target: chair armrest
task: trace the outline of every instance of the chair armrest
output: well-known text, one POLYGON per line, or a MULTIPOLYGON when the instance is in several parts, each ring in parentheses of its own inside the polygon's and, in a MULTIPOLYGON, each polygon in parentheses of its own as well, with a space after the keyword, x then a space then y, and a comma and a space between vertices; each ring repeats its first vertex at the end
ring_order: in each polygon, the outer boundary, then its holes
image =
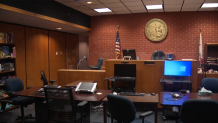
POLYGON ((152 115, 154 112, 152 111, 149 111, 145 112, 139 115, 139 118, 143 118, 143 119, 148 116, 152 115))
POLYGON ((178 107, 174 107, 176 106, 172 107, 172 109, 173 113, 174 113, 178 114, 179 112, 179 111, 178 107))
POLYGON ((13 103, 13 101, 11 100, 0 100, 0 103, 13 103))
POLYGON ((28 87, 25 89, 29 89, 34 87, 28 87))

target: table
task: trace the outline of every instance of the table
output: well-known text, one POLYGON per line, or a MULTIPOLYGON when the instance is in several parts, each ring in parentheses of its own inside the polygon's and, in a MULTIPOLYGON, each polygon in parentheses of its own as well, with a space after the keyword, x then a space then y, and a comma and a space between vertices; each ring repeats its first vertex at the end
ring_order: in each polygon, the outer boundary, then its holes
POLYGON ((75 81, 71 83, 65 85, 65 87, 75 87, 81 82, 89 83, 93 83, 97 81, 93 80, 78 80, 76 81, 75 81))
POLYGON ((166 88, 166 84, 188 84, 187 90, 191 90, 189 91, 192 92, 192 82, 188 79, 160 79, 160 83, 164 83, 164 85, 163 90, 166 91, 167 91, 166 88))
POLYGON ((160 95, 160 104, 163 105, 163 116, 164 114, 164 110, 166 107, 167 106, 181 106, 183 102, 189 99, 210 99, 218 101, 218 93, 214 93, 211 95, 198 95, 198 93, 192 93, 182 94, 178 92, 179 95, 183 97, 182 98, 176 99, 172 98, 172 97, 171 93, 175 93, 176 92, 161 92, 160 95))
MULTIPOLYGON (((144 96, 124 96, 131 100, 134 104, 142 104, 146 106, 147 107, 154 109, 155 115, 155 123, 157 123, 157 108, 159 101, 159 97, 157 93, 155 96, 153 96, 149 94, 145 94, 144 96)), ((104 119, 104 123, 107 123, 106 113, 107 107, 107 97, 106 97, 102 100, 103 102, 103 111, 104 119)), ((113 122, 112 118, 111 121, 113 122)))
MULTIPOLYGON (((35 98, 35 108, 36 122, 39 123, 44 123, 46 121, 47 115, 46 104, 42 102, 46 101, 45 100, 45 96, 33 95, 32 95, 33 93, 38 91, 41 87, 36 87, 32 88, 18 92, 12 94, 19 96, 26 96, 35 98)), ((103 100, 106 96, 108 94, 112 92, 111 90, 97 90, 96 93, 93 94, 77 93, 74 91, 73 92, 74 100, 77 101, 87 101, 89 102, 87 108, 85 109, 86 111, 86 118, 84 119, 84 123, 90 123, 90 102, 97 102, 103 100), (99 92, 102 93, 101 95, 95 94, 99 92)))

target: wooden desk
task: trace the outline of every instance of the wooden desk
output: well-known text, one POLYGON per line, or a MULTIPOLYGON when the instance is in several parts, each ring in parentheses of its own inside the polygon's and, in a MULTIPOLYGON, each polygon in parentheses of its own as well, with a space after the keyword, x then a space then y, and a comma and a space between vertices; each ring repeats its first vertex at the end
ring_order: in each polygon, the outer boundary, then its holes
MULTIPOLYGON (((31 95, 36 92, 37 92, 40 87, 35 87, 26 90, 14 93, 14 95, 21 96, 26 96, 35 98, 35 108, 36 122, 39 123, 43 123, 45 122, 47 117, 47 113, 46 104, 42 102, 46 101, 45 100, 45 96, 31 95)), ((97 102, 103 100, 106 96, 108 94, 112 92, 111 90, 97 90, 96 93, 92 94, 76 93, 77 92, 73 91, 74 100, 76 101, 80 101, 97 102), (95 94, 99 92, 102 93, 101 95, 95 94)), ((84 119, 84 123, 90 123, 90 103, 88 103, 88 105, 86 109, 86 118, 84 119)))
MULTIPOLYGON (((155 113, 155 123, 157 123, 157 108, 159 101, 159 97, 157 93, 155 96, 153 96, 149 94, 150 95, 145 94, 145 96, 124 96, 131 100, 134 104, 145 104, 146 107, 153 108, 155 113)), ((104 119, 104 123, 107 123, 106 113, 107 107, 107 98, 106 96, 103 100, 103 109, 104 119)), ((112 118, 111 121, 113 121, 112 118)))
POLYGON ((92 80, 78 80, 76 81, 75 81, 71 83, 65 85, 65 87, 75 87, 81 82, 88 83, 92 83, 96 81, 92 80))

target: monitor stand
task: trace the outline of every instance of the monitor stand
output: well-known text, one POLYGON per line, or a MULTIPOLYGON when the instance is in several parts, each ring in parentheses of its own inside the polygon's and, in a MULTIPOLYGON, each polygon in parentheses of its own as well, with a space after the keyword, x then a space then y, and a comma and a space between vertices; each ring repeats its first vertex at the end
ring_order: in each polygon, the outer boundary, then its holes
POLYGON ((125 56, 124 55, 123 60, 132 60, 131 56, 125 56))

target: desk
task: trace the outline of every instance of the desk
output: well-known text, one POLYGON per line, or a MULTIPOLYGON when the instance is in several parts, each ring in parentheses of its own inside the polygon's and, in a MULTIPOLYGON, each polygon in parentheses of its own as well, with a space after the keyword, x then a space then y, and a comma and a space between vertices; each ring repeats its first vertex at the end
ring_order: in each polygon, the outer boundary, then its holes
POLYGON ((75 81, 71 83, 65 85, 65 87, 75 87, 81 82, 88 83, 92 83, 96 81, 92 80, 77 80, 79 81, 75 81))
MULTIPOLYGON (((149 95, 145 94, 144 96, 124 96, 131 100, 134 104, 145 104, 145 106, 150 108, 154 109, 155 115, 155 123, 157 123, 157 108, 159 101, 159 97, 157 93, 155 96, 151 96, 149 93, 149 95)), ((106 96, 103 100, 103 111, 104 119, 104 123, 107 123, 106 113, 107 107, 107 98, 106 96)), ((111 121, 113 121, 112 119, 111 121)))
MULTIPOLYGON (((24 96, 33 97, 35 98, 35 108, 36 122, 38 123, 42 123, 46 121, 46 113, 47 115, 46 105, 42 103, 45 101, 45 97, 44 96, 32 95, 35 91, 36 93, 40 87, 35 87, 26 90, 14 93, 14 95, 20 96, 24 96)), ((100 92, 103 94, 99 95, 95 94, 97 93, 92 94, 76 93, 77 92, 73 91, 74 100, 77 101, 83 101, 94 102, 103 100, 106 96, 108 94, 112 92, 111 90, 98 90, 95 92, 100 92)), ((90 123, 90 107, 90 103, 88 103, 89 106, 87 106, 86 113, 87 114, 85 120, 84 118, 84 123, 90 123)))
POLYGON ((184 97, 177 99, 172 98, 172 94, 171 96, 170 93, 175 93, 173 92, 161 92, 160 95, 160 103, 163 107, 163 115, 165 115, 164 110, 167 106, 181 106, 183 102, 189 99, 210 99, 218 101, 218 93, 214 93, 211 95, 198 95, 198 93, 188 93, 184 95, 180 94, 182 93, 177 93, 182 96, 184 97))

